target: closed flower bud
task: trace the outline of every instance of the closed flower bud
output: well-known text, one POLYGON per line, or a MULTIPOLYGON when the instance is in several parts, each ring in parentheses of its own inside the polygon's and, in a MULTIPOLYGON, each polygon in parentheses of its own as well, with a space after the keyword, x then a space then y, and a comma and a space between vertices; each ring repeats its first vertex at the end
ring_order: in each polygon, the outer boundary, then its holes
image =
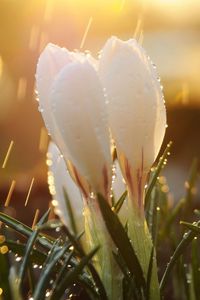
POLYGON ((55 212, 60 218, 67 227, 73 230, 71 222, 69 209, 66 202, 66 193, 72 209, 76 227, 81 231, 83 224, 83 215, 82 217, 83 209, 83 203, 82 198, 80 192, 78 188, 72 179, 66 167, 66 164, 59 150, 55 144, 51 142, 48 148, 47 158, 48 172, 48 183, 50 192, 52 196, 52 202, 55 208, 55 212))
POLYGON ((147 174, 149 171, 158 154, 164 137, 166 124, 166 113, 161 86, 154 66, 146 54, 143 48, 133 39, 126 41, 122 41, 112 36, 106 43, 102 51, 99 68, 100 76, 105 87, 108 100, 108 109, 109 121, 112 135, 116 145, 118 156, 124 177, 129 187, 131 193, 135 193, 139 199, 139 205, 142 205, 141 193, 144 186, 147 174))
POLYGON ((107 117, 103 89, 96 71, 97 67, 97 62, 88 55, 70 52, 66 50, 50 44, 41 55, 39 60, 36 78, 40 104, 42 108, 41 112, 48 130, 62 153, 66 161, 70 161, 71 171, 73 177, 81 189, 85 197, 89 197, 88 191, 101 193, 104 197, 108 198, 111 184, 111 160, 109 132, 107 122, 107 117), (85 179, 89 187, 85 187, 83 183, 85 179))

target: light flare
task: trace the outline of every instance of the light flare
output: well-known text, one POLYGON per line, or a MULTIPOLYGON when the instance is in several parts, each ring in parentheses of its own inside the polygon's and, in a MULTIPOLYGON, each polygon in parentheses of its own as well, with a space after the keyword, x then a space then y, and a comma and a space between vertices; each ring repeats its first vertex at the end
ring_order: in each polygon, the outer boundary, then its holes
POLYGON ((14 143, 14 142, 12 139, 11 141, 6 154, 2 165, 2 169, 5 169, 6 166, 9 158, 10 156, 10 154, 12 150, 14 143))
POLYGON ((8 207, 10 203, 13 192, 16 184, 16 182, 17 181, 13 180, 10 187, 7 197, 5 201, 4 207, 8 207))
POLYGON ((94 18, 90 17, 84 33, 81 41, 80 48, 81 50, 83 48, 88 34, 90 28, 93 21, 93 19, 94 18))
POLYGON ((30 196, 31 191, 33 186, 34 181, 34 177, 33 177, 30 184, 27 195, 24 206, 26 207, 28 203, 30 196))
POLYGON ((31 228, 34 229, 34 228, 37 223, 40 211, 39 209, 36 209, 34 217, 31 228))

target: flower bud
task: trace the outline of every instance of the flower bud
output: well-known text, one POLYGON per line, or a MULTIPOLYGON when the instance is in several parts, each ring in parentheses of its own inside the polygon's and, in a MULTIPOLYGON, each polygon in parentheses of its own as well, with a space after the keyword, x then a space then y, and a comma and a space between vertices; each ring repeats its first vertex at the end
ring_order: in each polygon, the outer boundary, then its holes
POLYGON ((146 54, 143 48, 133 39, 126 41, 119 40, 115 37, 111 37, 106 43, 102 51, 99 69, 100 77, 106 90, 108 101, 108 112, 109 122, 113 138, 115 142, 119 160, 125 180, 128 184, 131 191, 141 198, 140 191, 144 186, 147 174, 149 171, 158 154, 164 137, 166 124, 166 112, 163 97, 162 90, 157 73, 154 66, 146 54))
POLYGON ((65 197, 65 193, 67 193, 73 213, 74 217, 77 226, 81 231, 83 224, 83 215, 82 217, 83 209, 83 203, 81 195, 79 190, 72 179, 66 167, 66 164, 59 150, 56 145, 51 141, 48 148, 47 159, 47 164, 49 169, 48 172, 48 179, 49 189, 52 196, 52 202, 55 208, 55 212, 60 218, 66 226, 72 230, 70 216, 65 197))
POLYGON ((71 172, 74 179, 81 189, 85 197, 89 197, 89 192, 100 192, 104 197, 108 198, 111 184, 111 163, 110 142, 105 103, 105 99, 102 87, 96 70, 98 63, 90 55, 81 53, 71 52, 49 43, 41 55, 38 63, 36 79, 42 116, 43 116, 46 126, 55 142, 64 156, 66 162, 69 162, 71 172), (87 181, 87 187, 84 181, 87 181))

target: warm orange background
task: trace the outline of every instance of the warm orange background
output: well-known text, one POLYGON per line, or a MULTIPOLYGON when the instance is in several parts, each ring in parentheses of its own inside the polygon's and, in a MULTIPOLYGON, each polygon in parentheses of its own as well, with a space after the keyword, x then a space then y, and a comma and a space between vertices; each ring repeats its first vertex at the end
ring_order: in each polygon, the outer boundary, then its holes
POLYGON ((32 178, 35 178, 32 197, 37 192, 37 197, 41 197, 41 190, 47 199, 45 155, 43 151, 39 150, 41 131, 43 124, 35 99, 34 86, 34 77, 38 56, 48 41, 67 47, 71 50, 80 48, 82 39, 89 20, 92 20, 84 45, 83 50, 89 49, 95 56, 110 35, 117 35, 121 38, 127 39, 133 37, 137 32, 137 38, 143 39, 143 45, 155 63, 161 76, 168 109, 168 127, 165 143, 171 139, 175 142, 166 172, 173 192, 179 197, 184 191, 184 182, 190 165, 194 156, 200 156, 200 45, 200 0, 194 0, 99 0, 0 0, 0 164, 2 164, 11 139, 15 142, 5 169, 0 169, 1 204, 3 203, 12 180, 16 180, 15 192, 20 194, 20 201, 21 205, 25 198, 32 178), (140 30, 137 31, 137 24, 141 24, 140 30))

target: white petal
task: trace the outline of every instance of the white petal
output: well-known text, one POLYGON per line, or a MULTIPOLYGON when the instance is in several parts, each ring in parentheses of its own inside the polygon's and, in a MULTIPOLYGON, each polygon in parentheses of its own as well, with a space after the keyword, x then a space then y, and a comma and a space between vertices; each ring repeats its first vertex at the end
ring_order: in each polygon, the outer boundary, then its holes
POLYGON ((38 61, 36 73, 36 88, 38 93, 39 99, 39 108, 41 112, 47 128, 51 135, 55 135, 54 130, 54 125, 52 124, 51 113, 49 103, 49 97, 52 84, 55 77, 58 72, 66 65, 72 62, 74 58, 71 53, 67 50, 59 47, 53 44, 48 44, 43 51, 40 56, 38 61))
POLYGON ((53 117, 58 128, 61 139, 58 144, 64 156, 73 163, 81 175, 85 177, 94 190, 105 194, 106 188, 109 188, 111 174, 110 169, 111 161, 109 135, 107 124, 103 90, 96 72, 92 65, 87 61, 69 64, 59 73, 54 82, 51 94, 51 106, 53 117), (67 150, 61 146, 65 143, 67 150))
POLYGON ((55 144, 52 141, 49 145, 47 156, 47 160, 49 168, 48 177, 49 188, 51 193, 53 196, 53 203, 55 206, 55 210, 58 215, 66 226, 70 227, 70 219, 69 217, 64 194, 64 189, 65 189, 69 198, 73 211, 76 223, 80 230, 83 223, 83 215, 82 217, 83 209, 83 202, 79 190, 73 181, 67 170, 65 162, 61 155, 59 150, 55 144))
POLYGON ((122 194, 123 194, 126 189, 126 185, 123 177, 121 171, 118 161, 115 161, 115 166, 114 177, 115 177, 113 182, 112 187, 114 194, 115 198, 118 200, 122 194))
POLYGON ((90 53, 78 52, 71 52, 74 58, 74 61, 78 61, 84 63, 85 59, 86 60, 93 66, 96 71, 98 70, 99 62, 98 60, 93 57, 90 53))
POLYGON ((101 56, 99 70, 102 81, 105 87, 109 102, 108 108, 109 112, 109 120, 112 133, 119 153, 123 154, 128 160, 132 168, 136 171, 140 167, 143 159, 143 171, 148 171, 159 152, 165 134, 166 116, 166 112, 161 87, 155 70, 151 62, 142 47, 133 39, 125 42, 113 37, 105 44, 101 56))

